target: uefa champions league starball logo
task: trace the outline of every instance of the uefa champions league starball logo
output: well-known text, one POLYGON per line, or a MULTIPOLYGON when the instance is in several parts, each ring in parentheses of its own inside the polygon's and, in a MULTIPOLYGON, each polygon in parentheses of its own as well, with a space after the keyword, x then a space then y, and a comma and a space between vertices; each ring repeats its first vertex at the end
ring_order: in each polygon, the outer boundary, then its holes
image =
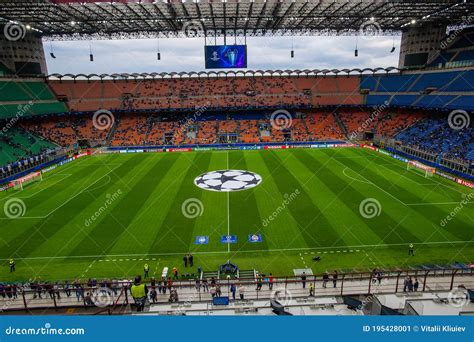
POLYGON ((221 192, 226 192, 246 190, 254 187, 258 185, 262 182, 262 177, 255 173, 249 171, 239 170, 218 170, 206 173, 199 176, 194 180, 195 185, 205 190, 221 192))
POLYGON ((254 241, 259 241, 259 236, 255 234, 251 236, 251 240, 254 241))

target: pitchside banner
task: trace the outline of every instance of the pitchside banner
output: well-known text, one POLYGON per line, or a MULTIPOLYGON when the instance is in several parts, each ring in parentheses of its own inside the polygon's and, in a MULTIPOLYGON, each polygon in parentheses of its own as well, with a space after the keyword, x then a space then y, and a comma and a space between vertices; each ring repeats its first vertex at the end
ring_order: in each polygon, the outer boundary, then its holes
POLYGON ((241 315, 219 316, 160 316, 156 315, 120 316, 0 316, 0 342, 33 341, 81 341, 88 342, 103 341, 126 342, 135 341, 210 342, 209 334, 219 331, 226 342, 255 342, 324 341, 403 342, 407 341, 426 342, 473 342, 474 316, 468 316, 328 316, 245 316, 241 315), (254 332, 244 335, 236 333, 235 327, 251 327, 254 332))

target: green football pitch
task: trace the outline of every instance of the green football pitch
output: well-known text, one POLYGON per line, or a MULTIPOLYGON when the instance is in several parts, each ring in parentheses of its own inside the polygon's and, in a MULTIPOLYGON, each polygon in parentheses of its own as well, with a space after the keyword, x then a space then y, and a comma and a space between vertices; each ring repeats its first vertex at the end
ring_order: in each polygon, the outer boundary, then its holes
POLYGON ((21 190, 0 193, 0 257, 3 265, 0 269, 0 280, 5 281, 36 279, 72 279, 132 277, 142 272, 144 263, 149 263, 152 275, 160 276, 163 268, 177 266, 181 273, 194 273, 199 264, 204 271, 216 271, 219 265, 229 260, 245 270, 253 269, 276 275, 293 275, 293 269, 310 268, 316 273, 335 270, 366 270, 374 268, 401 268, 425 264, 446 264, 474 261, 474 198, 472 190, 438 176, 426 177, 422 172, 406 169, 406 164, 377 152, 358 148, 310 149, 119 154, 89 155, 45 173, 42 181, 33 183, 21 190), (207 172, 226 169, 247 170, 262 176, 262 183, 251 189, 232 192, 216 192, 201 189, 194 184, 195 177, 207 172), (182 260, 184 253, 194 254, 195 268, 185 269, 182 260), (235 235, 238 242, 230 244, 220 242, 223 235, 235 235), (8 260, 11 256, 17 261, 16 273, 9 273, 8 260), (248 242, 248 235, 261 234, 262 242, 248 242), (197 236, 208 236, 208 243, 200 245, 195 243, 197 236), (408 243, 415 244, 415 256, 408 256, 408 243), (322 257, 318 263, 311 260, 316 256, 322 257))

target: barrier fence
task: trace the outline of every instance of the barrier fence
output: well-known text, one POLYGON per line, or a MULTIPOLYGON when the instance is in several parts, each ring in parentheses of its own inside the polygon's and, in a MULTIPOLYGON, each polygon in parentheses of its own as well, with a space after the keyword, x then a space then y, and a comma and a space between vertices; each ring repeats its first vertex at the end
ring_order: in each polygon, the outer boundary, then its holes
MULTIPOLYGON (((181 280, 156 280, 153 285, 151 278, 144 280, 150 295, 153 290, 157 293, 155 300, 150 298, 151 304, 175 303, 184 306, 190 306, 194 303, 212 301, 214 297, 228 297, 232 300, 264 300, 276 297, 284 301, 299 298, 337 296, 350 296, 412 292, 448 292, 459 287, 468 289, 474 287, 474 269, 446 268, 431 269, 399 270, 380 273, 367 272, 349 273, 338 273, 335 280, 334 274, 320 275, 307 275, 305 279, 300 276, 276 277, 271 281, 263 275, 261 280, 250 278, 235 278, 196 280, 191 279, 181 280), (418 288, 407 286, 408 277, 412 277, 412 284, 418 282, 418 288), (236 287, 232 293, 232 285, 236 287)), ((0 313, 17 312, 40 312, 44 310, 56 310, 68 308, 84 308, 89 314, 116 314, 123 313, 125 307, 134 302, 130 292, 131 280, 112 280, 88 283, 73 283, 61 282, 40 284, 36 282, 5 285, 0 291, 0 313)))

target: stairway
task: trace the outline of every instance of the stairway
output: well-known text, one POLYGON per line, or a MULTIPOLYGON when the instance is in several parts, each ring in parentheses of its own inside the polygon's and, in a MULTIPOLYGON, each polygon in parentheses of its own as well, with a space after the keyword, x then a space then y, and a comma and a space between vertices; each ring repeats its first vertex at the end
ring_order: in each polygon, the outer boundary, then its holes
POLYGON ((240 270, 238 271, 238 275, 239 279, 255 279, 255 276, 256 272, 253 268, 252 270, 240 270))
POLYGON ((346 127, 340 118, 337 112, 333 112, 333 116, 337 124, 338 124, 342 131, 345 136, 349 139, 348 133, 349 135, 349 133, 346 127))
POLYGON ((105 146, 110 146, 111 141, 120 122, 120 119, 117 115, 114 120, 114 124, 113 125, 107 134, 106 139, 105 146))
POLYGON ((201 274, 201 280, 203 279, 207 279, 208 281, 212 278, 219 279, 220 274, 219 271, 203 271, 201 274))

